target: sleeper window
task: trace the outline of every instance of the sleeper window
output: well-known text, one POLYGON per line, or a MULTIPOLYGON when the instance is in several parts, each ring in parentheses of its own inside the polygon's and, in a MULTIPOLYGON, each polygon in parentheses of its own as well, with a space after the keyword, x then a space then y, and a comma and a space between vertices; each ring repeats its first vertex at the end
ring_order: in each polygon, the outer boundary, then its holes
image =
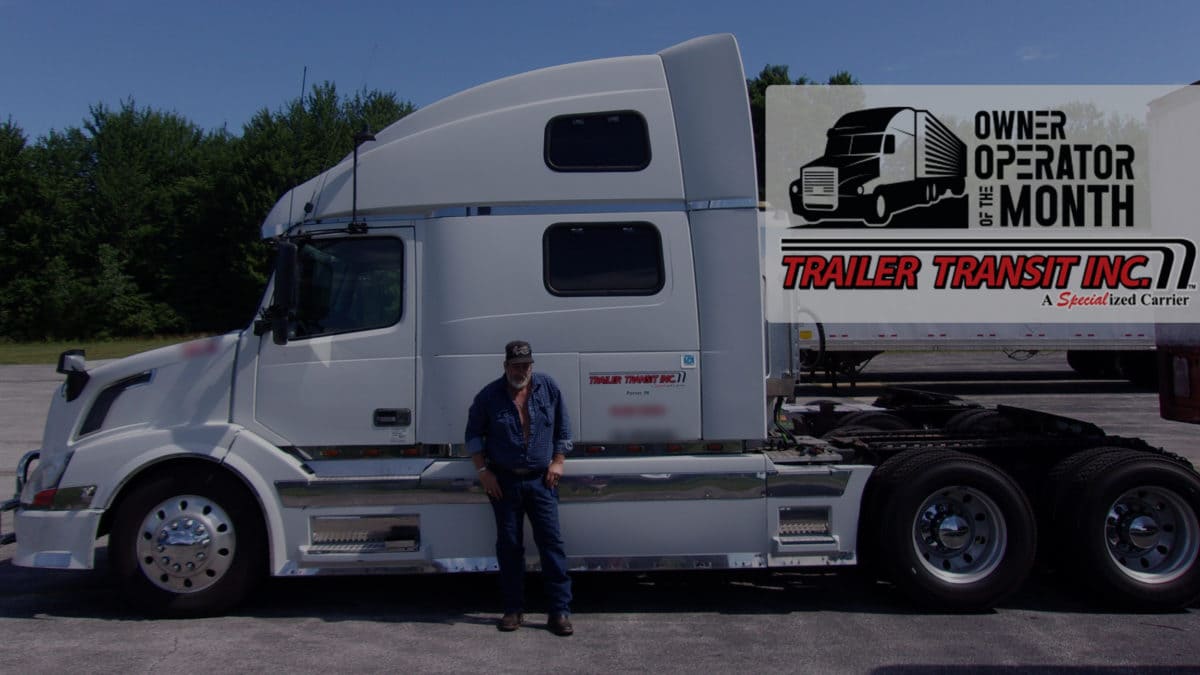
POLYGON ((630 111, 616 111, 561 116, 553 118, 546 126, 544 155, 546 164, 553 170, 562 172, 631 171, 640 171, 648 166, 651 158, 649 134, 645 119, 638 113, 630 111))
POLYGON ((543 241, 545 286, 553 295, 653 295, 664 286, 664 269, 661 236, 655 227, 647 223, 623 223, 581 224, 556 224, 546 231, 543 241))

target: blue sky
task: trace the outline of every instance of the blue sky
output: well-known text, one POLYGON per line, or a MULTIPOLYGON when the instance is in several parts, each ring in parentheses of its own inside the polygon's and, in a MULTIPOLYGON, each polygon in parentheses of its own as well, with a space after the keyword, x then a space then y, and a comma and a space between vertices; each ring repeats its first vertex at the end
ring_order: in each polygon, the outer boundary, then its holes
POLYGON ((208 130, 225 125, 235 134, 259 108, 277 109, 299 93, 303 67, 308 66, 308 84, 331 79, 343 91, 378 87, 422 106, 475 84, 535 68, 586 59, 652 52, 698 35, 730 31, 738 37, 747 73, 753 77, 766 63, 787 64, 793 73, 820 79, 845 68, 865 83, 1054 83, 1119 84, 1184 83, 1200 80, 1200 2, 1024 2, 871 2, 867 0, 807 2, 613 0, 529 2, 356 2, 350 1, 228 2, 0 0, 0 119, 12 118, 32 139, 56 129, 79 125, 92 104, 134 98, 138 105, 176 111, 208 130))

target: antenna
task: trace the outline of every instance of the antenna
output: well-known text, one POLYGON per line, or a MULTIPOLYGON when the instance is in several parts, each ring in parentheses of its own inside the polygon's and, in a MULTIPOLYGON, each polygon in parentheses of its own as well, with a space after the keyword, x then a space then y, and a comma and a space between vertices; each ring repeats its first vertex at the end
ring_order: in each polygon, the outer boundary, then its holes
MULTIPOLYGON (((305 92, 307 71, 307 66, 303 66, 302 81, 300 91, 299 101, 302 111, 304 105, 303 100, 305 92)), ((289 211, 288 222, 289 228, 293 223, 294 191, 294 189, 289 192, 289 211)), ((302 133, 303 127, 301 124, 300 130, 302 133)), ((306 217, 309 212, 306 208, 306 217)))
POLYGON ((361 144, 368 141, 375 141, 375 136, 369 131, 368 127, 364 121, 363 129, 354 135, 353 183, 352 198, 352 218, 347 230, 351 233, 366 233, 367 227, 366 222, 360 223, 357 220, 357 179, 358 149, 361 144))

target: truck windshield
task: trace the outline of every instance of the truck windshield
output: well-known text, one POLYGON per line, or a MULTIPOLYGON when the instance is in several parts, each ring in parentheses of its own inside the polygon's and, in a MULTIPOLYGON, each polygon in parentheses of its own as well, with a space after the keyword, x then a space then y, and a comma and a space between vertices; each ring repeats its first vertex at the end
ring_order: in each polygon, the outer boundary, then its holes
POLYGON ((861 134, 830 136, 827 142, 826 155, 831 156, 874 154, 879 153, 882 147, 883 134, 875 133, 871 134, 861 134))

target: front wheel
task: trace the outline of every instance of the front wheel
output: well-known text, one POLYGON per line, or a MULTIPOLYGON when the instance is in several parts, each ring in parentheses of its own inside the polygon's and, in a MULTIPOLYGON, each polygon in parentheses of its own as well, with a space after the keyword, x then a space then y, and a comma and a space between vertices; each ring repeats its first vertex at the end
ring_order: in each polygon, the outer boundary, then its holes
POLYGON ((877 505, 879 548, 887 576, 921 603, 954 610, 987 609, 1018 589, 1032 569, 1036 548, 1036 524, 1030 504, 1018 485, 999 468, 985 460, 955 452, 929 451, 912 456, 886 476, 877 505))
POLYGON ((869 225, 880 226, 886 224, 890 217, 890 206, 887 199, 881 191, 870 202, 866 215, 866 221, 869 225))
POLYGON ((261 574, 265 558, 265 531, 254 500, 234 477, 213 472, 185 476, 161 474, 136 487, 119 506, 114 519, 109 548, 113 570, 127 597, 137 606, 152 613, 173 616, 189 616, 221 613, 239 602, 249 592, 261 574))

